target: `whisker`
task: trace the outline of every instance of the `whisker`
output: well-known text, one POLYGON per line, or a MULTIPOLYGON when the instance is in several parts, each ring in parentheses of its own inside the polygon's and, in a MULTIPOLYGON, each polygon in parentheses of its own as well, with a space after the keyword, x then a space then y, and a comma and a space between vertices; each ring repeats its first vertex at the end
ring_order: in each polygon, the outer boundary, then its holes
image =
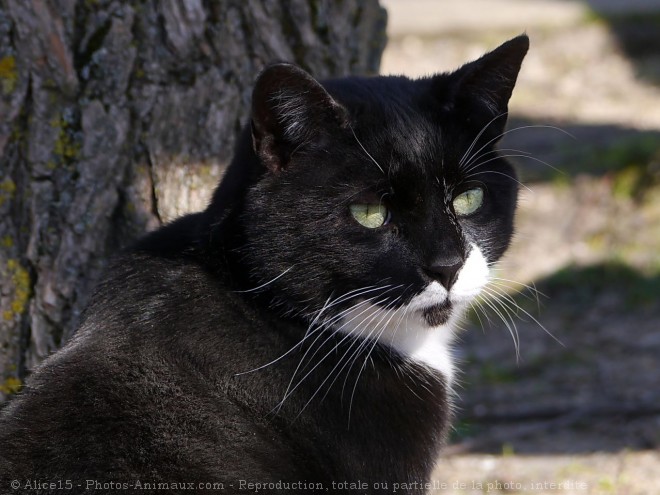
MULTIPOLYGON (((355 293, 350 297, 352 298, 361 296, 367 293, 373 292, 377 290, 383 292, 343 310, 337 314, 328 319, 323 321, 322 325, 324 328, 328 328, 335 322, 340 320, 346 314, 352 311, 356 308, 378 297, 386 294, 403 286, 401 285, 393 286, 388 284, 388 285, 378 287, 374 289, 355 293)), ((329 307, 333 306, 338 303, 344 301, 349 298, 345 298, 340 301, 339 299, 332 303, 329 307)), ((344 324, 340 329, 344 327, 344 324)))
POLYGON ((496 281, 500 281, 509 283, 517 285, 522 287, 537 295, 547 298, 549 298, 549 296, 538 290, 534 284, 528 284, 518 281, 510 279, 499 277, 491 277, 491 280, 496 281))
MULTIPOLYGON (((350 428, 350 421, 352 410, 353 401, 358 384, 360 378, 374 349, 379 342, 382 335, 385 331, 392 319, 403 306, 396 309, 382 326, 380 331, 377 336, 373 339, 373 343, 366 356, 356 378, 351 394, 349 404, 348 419, 348 423, 347 427, 350 428)), ((347 372, 346 379, 347 379, 353 366, 357 360, 357 356, 353 361, 353 363, 347 372)), ((342 386, 342 398, 344 388, 342 386)), ((396 299, 394 303, 399 302, 396 299)), ((344 385, 347 384, 345 380, 344 385)))
MULTIPOLYGON (((302 344, 305 340, 313 335, 313 334, 318 332, 319 334, 312 342, 301 359, 294 373, 293 378, 304 361, 305 357, 323 335, 323 331, 328 323, 324 321, 324 325, 312 329, 318 318, 323 310, 328 307, 328 303, 331 299, 330 297, 326 302, 310 325, 303 339, 282 355, 274 360, 264 365, 249 371, 236 374, 239 375, 245 374, 260 370, 277 362, 302 344)), ((328 339, 325 340, 313 355, 312 358, 325 343, 328 339)), ((347 309, 346 311, 354 309, 356 305, 347 309)), ((340 318, 343 312, 336 316, 340 318)))
MULTIPOLYGON (((327 306, 327 310, 328 309, 337 305, 351 298, 358 297, 365 294, 381 290, 387 289, 384 293, 389 292, 389 288, 393 287, 391 284, 388 284, 383 286, 375 286, 375 285, 363 287, 363 288, 350 291, 334 300, 331 304, 327 306)), ((395 288, 401 287, 401 285, 394 287, 395 288)))
POLYGON ((474 313, 477 317, 479 321, 479 324, 483 332, 484 331, 485 333, 485 327, 480 315, 479 316, 479 311, 480 309, 482 313, 490 324, 491 324, 491 320, 490 319, 486 313, 483 307, 478 299, 474 299, 471 303, 471 307, 474 309, 474 313))
MULTIPOLYGON (((317 328, 310 332, 309 330, 301 340, 284 353, 275 359, 265 364, 253 369, 243 372, 235 373, 234 376, 239 376, 252 373, 263 369, 276 363, 288 355, 303 344, 305 340, 311 337, 317 331, 323 330, 321 328, 317 328)), ((315 343, 316 339, 314 340, 311 345, 315 343)))
POLYGON ((316 323, 320 318, 323 313, 329 306, 329 304, 332 299, 332 296, 333 295, 329 296, 324 304, 321 308, 321 309, 317 311, 315 316, 312 320, 308 326, 308 328, 305 335, 309 334, 311 330, 315 325, 316 323))
MULTIPOLYGON (((345 314, 358 308, 367 305, 379 296, 374 296, 374 297, 357 303, 324 322, 319 328, 321 330, 327 330, 334 323, 341 320, 345 314)), ((304 361, 316 342, 323 335, 323 331, 320 334, 308 348, 300 360, 300 361, 293 374, 287 389, 285 392, 285 398, 289 396, 288 392, 293 382, 298 371, 304 372, 307 366, 308 365, 303 366, 304 361)), ((308 361, 310 363, 314 362, 314 358, 327 342, 331 341, 334 336, 334 332, 328 333, 324 342, 313 352, 308 361)), ((370 308, 367 307, 357 315, 343 324, 336 330, 340 330, 345 326, 365 312, 370 308)))
POLYGON ((517 179, 508 174, 492 170, 487 170, 489 171, 485 171, 466 175, 464 178, 466 180, 472 177, 484 174, 491 174, 502 175, 512 180, 531 193, 534 194, 534 191, 524 184, 517 179))
MULTIPOLYGON (((279 410, 287 399, 305 380, 315 370, 331 355, 332 351, 336 349, 346 340, 351 337, 351 333, 349 332, 327 353, 320 359, 316 363, 305 375, 293 387, 293 382, 295 381, 295 377, 307 353, 305 353, 294 373, 282 399, 278 405, 273 408, 279 410)), ((343 324, 338 330, 342 328, 365 312, 369 310, 369 306, 354 317, 343 324)), ((323 345, 336 335, 336 331, 330 334, 323 345)), ((376 305, 387 300, 387 298, 375 302, 376 305)), ((320 348, 312 355, 312 360, 320 348)), ((363 301, 360 305, 368 301, 363 301)), ((374 299, 379 296, 375 296, 374 299)))
POLYGON ((506 130, 499 135, 493 138, 486 143, 478 150, 473 154, 476 155, 479 153, 485 148, 494 142, 497 141, 506 135, 512 132, 521 130, 542 128, 551 129, 561 132, 574 139, 576 139, 574 135, 565 130, 555 126, 547 125, 538 124, 534 125, 529 125, 521 126, 506 130))
MULTIPOLYGON (((395 337, 398 332, 402 322, 405 321, 407 322, 406 318, 408 315, 409 310, 410 312, 410 304, 406 304, 404 307, 405 308, 401 316, 397 322, 397 324, 393 333, 390 339, 390 342, 393 343, 395 337)), ((393 345, 390 345, 390 356, 393 348, 393 345)), ((412 284, 407 287, 407 289, 411 287, 413 285, 412 284)))
MULTIPOLYGON (((299 417, 306 408, 321 390, 325 384, 332 376, 334 372, 346 358, 352 347, 358 342, 358 350, 362 344, 359 338, 355 338, 350 344, 348 348, 326 377, 317 388, 317 389, 299 412, 295 418, 299 417)), ((362 321, 359 325, 366 325, 382 312, 382 308, 379 308, 374 314, 369 316, 367 320, 362 321)), ((323 361, 329 356, 332 351, 331 349, 330 353, 326 354, 308 374, 300 380, 291 392, 312 372, 323 361)), ((351 330, 333 349, 333 350, 337 349, 340 344, 349 337, 353 337, 353 333, 351 330)), ((337 377, 338 376, 345 365, 338 371, 337 377)), ((384 302, 383 300, 378 302, 384 302)), ((330 385, 331 386, 334 380, 330 385)))
MULTIPOLYGON (((505 318, 504 314, 495 306, 495 302, 499 302, 496 298, 489 300, 484 298, 482 301, 485 304, 496 314, 505 325, 511 336, 513 341, 516 355, 517 362, 520 358, 520 345, 519 336, 518 332, 517 327, 511 316, 507 310, 507 315, 509 319, 505 318)), ((483 288, 484 292, 488 293, 487 288, 483 288)))
MULTIPOLYGON (((401 360, 401 370, 406 373, 420 386, 429 393, 433 394, 432 390, 427 385, 428 383, 422 374, 421 377, 405 358, 401 360)), ((408 320, 409 313, 412 309, 409 303, 404 308, 403 314, 398 321, 392 336, 392 340, 401 327, 401 324, 405 322, 405 331, 409 332, 408 324, 409 318, 408 320)), ((423 400, 415 390, 413 389, 406 383, 406 388, 416 397, 421 400, 423 400)), ((390 347, 390 358, 391 356, 393 347, 390 347)))
POLYGON ((517 290, 515 292, 528 300, 536 303, 537 309, 540 313, 541 307, 540 296, 543 297, 548 298, 548 296, 536 289, 536 287, 511 280, 496 277, 492 277, 490 282, 493 286, 497 287, 506 292, 512 288, 509 284, 513 283, 519 285, 526 290, 517 290), (528 291, 531 294, 527 294, 528 291))
MULTIPOLYGON (((329 393, 332 386, 339 377, 346 366, 350 363, 354 363, 364 347, 368 344, 375 328, 377 328, 378 324, 375 325, 366 337, 355 336, 355 330, 357 330, 361 327, 369 327, 374 320, 383 313, 387 311, 387 308, 393 303, 389 303, 386 307, 378 307, 375 312, 366 319, 360 322, 356 328, 350 333, 355 337, 354 340, 325 380, 329 379, 336 368, 345 360, 346 361, 337 372, 334 378, 327 388, 326 393, 322 399, 323 400, 327 395, 329 393), (351 349, 356 343, 358 344, 357 348, 349 355, 351 349)), ((351 365, 347 371, 346 378, 347 379, 353 364, 351 365)), ((342 387, 342 391, 340 395, 343 398, 344 387, 342 387)), ((382 316, 380 321, 382 321, 382 316)))
POLYGON ((460 166, 460 171, 470 170, 470 166, 474 163, 483 158, 489 155, 495 155, 499 156, 500 153, 506 152, 510 152, 523 154, 526 156, 531 156, 533 153, 522 150, 510 148, 497 148, 485 152, 479 155, 476 155, 464 164, 460 166))
MULTIPOLYGON (((377 315, 384 313, 380 319, 373 327, 367 336, 363 337, 363 343, 357 351, 350 357, 353 358, 351 365, 347 371, 345 379, 342 387, 342 391, 341 395, 343 398, 343 395, 346 383, 350 374, 350 371, 355 363, 363 346, 366 346, 369 341, 371 341, 372 335, 377 332, 377 331, 385 319, 386 319, 391 308, 400 300, 401 296, 398 296, 379 311, 377 315)), ((383 329, 386 327, 384 325, 383 329)))
POLYGON ((469 172, 485 164, 498 159, 507 158, 526 158, 535 161, 544 165, 554 170, 558 173, 562 175, 566 175, 565 172, 555 167, 549 163, 543 160, 528 154, 504 154, 502 155, 498 155, 485 161, 476 163, 476 164, 470 166, 470 164, 466 165, 465 173, 469 172))
MULTIPOLYGON (((549 336, 559 344, 563 347, 566 345, 557 337, 551 332, 543 325, 532 315, 526 310, 516 303, 510 296, 503 294, 499 294, 508 297, 512 300, 516 307, 536 324, 549 336)), ((495 294, 499 293, 495 289, 491 287, 490 290, 493 290, 495 294)))
MULTIPOLYGON (((341 321, 344 316, 348 313, 363 306, 368 306, 371 302, 379 296, 375 296, 371 298, 357 303, 334 316, 326 321, 320 326, 324 330, 330 329, 334 323, 341 321)), ((332 339, 333 335, 333 332, 341 330, 351 322, 359 317, 359 316, 370 309, 367 307, 357 315, 344 323, 336 329, 329 333, 326 342, 332 339)), ((308 363, 312 363, 315 356, 325 344, 325 342, 309 357, 308 363)), ((301 365, 307 355, 304 355, 301 359, 301 365)), ((303 371, 307 368, 307 364, 300 369, 303 371)))
MULTIPOLYGON (((462 157, 459 162, 459 168, 461 167, 465 159, 469 155, 479 139, 491 124, 495 122, 498 119, 508 114, 508 111, 503 113, 496 116, 487 123, 481 130, 474 139, 469 147, 462 157)), ((476 152, 479 153, 480 150, 476 152)))
POLYGON ((384 169, 381 166, 374 158, 366 149, 362 144, 358 138, 352 126, 349 123, 349 127, 356 141, 360 147, 364 152, 378 168, 384 175, 385 173, 384 169))
POLYGON ((236 293, 247 293, 257 291, 269 285, 277 280, 283 276, 295 267, 295 265, 292 265, 292 266, 285 270, 279 275, 269 281, 262 284, 257 287, 251 289, 234 291, 236 293))

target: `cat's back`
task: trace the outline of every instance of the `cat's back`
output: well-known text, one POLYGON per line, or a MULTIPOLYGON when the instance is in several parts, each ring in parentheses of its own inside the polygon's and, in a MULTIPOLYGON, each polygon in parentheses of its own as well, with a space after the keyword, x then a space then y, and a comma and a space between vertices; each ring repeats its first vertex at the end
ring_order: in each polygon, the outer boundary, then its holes
MULTIPOLYGON (((245 409, 251 399, 232 389, 236 370, 245 368, 245 343, 236 335, 246 336, 245 321, 257 327, 262 317, 243 304, 193 258, 155 255, 144 251, 131 251, 115 260, 100 285, 77 333, 64 348, 44 362, 29 379, 25 389, 0 413, 0 473, 12 473, 12 479, 31 478, 39 476, 108 479, 148 476, 169 481, 226 477, 228 467, 241 465, 235 458, 241 449, 227 449, 226 445, 243 446, 246 451, 262 450, 263 457, 271 460, 273 449, 262 421, 245 409)), ((259 459, 259 451, 252 459, 259 459)))

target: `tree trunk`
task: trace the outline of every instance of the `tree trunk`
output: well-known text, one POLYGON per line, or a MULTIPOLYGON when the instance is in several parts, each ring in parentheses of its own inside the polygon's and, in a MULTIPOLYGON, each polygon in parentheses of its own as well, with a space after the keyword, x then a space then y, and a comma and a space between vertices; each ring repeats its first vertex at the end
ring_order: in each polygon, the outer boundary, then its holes
POLYGON ((246 119, 252 81, 261 68, 273 61, 293 61, 320 77, 377 72, 384 41, 385 13, 375 0, 176 0, 128 2, 109 0, 0 0, 0 401, 18 389, 27 371, 57 348, 69 337, 109 256, 141 234, 187 212, 203 209, 231 156, 237 134, 246 119))

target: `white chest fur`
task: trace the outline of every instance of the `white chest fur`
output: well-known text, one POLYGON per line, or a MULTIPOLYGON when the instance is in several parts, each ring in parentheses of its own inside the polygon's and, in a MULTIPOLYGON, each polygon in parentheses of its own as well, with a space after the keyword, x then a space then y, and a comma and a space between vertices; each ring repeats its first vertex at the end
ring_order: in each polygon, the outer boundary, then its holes
POLYGON ((337 329, 348 334, 370 340, 375 340, 403 356, 442 373, 450 384, 454 375, 451 345, 459 322, 470 301, 476 297, 488 281, 489 270, 487 262, 478 247, 472 243, 470 252, 454 284, 449 292, 438 282, 432 282, 406 305, 393 308, 383 304, 361 303, 344 315, 337 329), (451 315, 446 323, 433 327, 429 326, 423 315, 424 309, 443 303, 448 299, 452 305, 451 315))

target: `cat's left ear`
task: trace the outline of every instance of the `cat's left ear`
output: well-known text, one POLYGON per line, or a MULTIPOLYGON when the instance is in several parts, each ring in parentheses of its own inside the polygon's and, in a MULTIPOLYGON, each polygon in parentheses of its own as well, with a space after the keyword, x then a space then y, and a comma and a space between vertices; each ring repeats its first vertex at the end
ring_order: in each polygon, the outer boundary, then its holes
POLYGON ((450 75, 452 104, 462 108, 466 104, 471 106, 474 111, 475 104, 488 120, 501 116, 494 127, 503 127, 506 121, 506 115, 508 111, 508 103, 511 96, 524 58, 529 48, 529 38, 523 34, 506 42, 494 50, 484 55, 477 60, 465 65, 450 75))
POLYGON ((333 99, 323 86, 304 70, 292 64, 278 63, 267 68, 261 73, 256 82, 252 97, 252 111, 251 120, 253 145, 255 152, 267 169, 276 173, 287 167, 293 152, 301 147, 314 141, 319 142, 325 133, 344 124, 347 120, 347 112, 337 101, 333 99))

